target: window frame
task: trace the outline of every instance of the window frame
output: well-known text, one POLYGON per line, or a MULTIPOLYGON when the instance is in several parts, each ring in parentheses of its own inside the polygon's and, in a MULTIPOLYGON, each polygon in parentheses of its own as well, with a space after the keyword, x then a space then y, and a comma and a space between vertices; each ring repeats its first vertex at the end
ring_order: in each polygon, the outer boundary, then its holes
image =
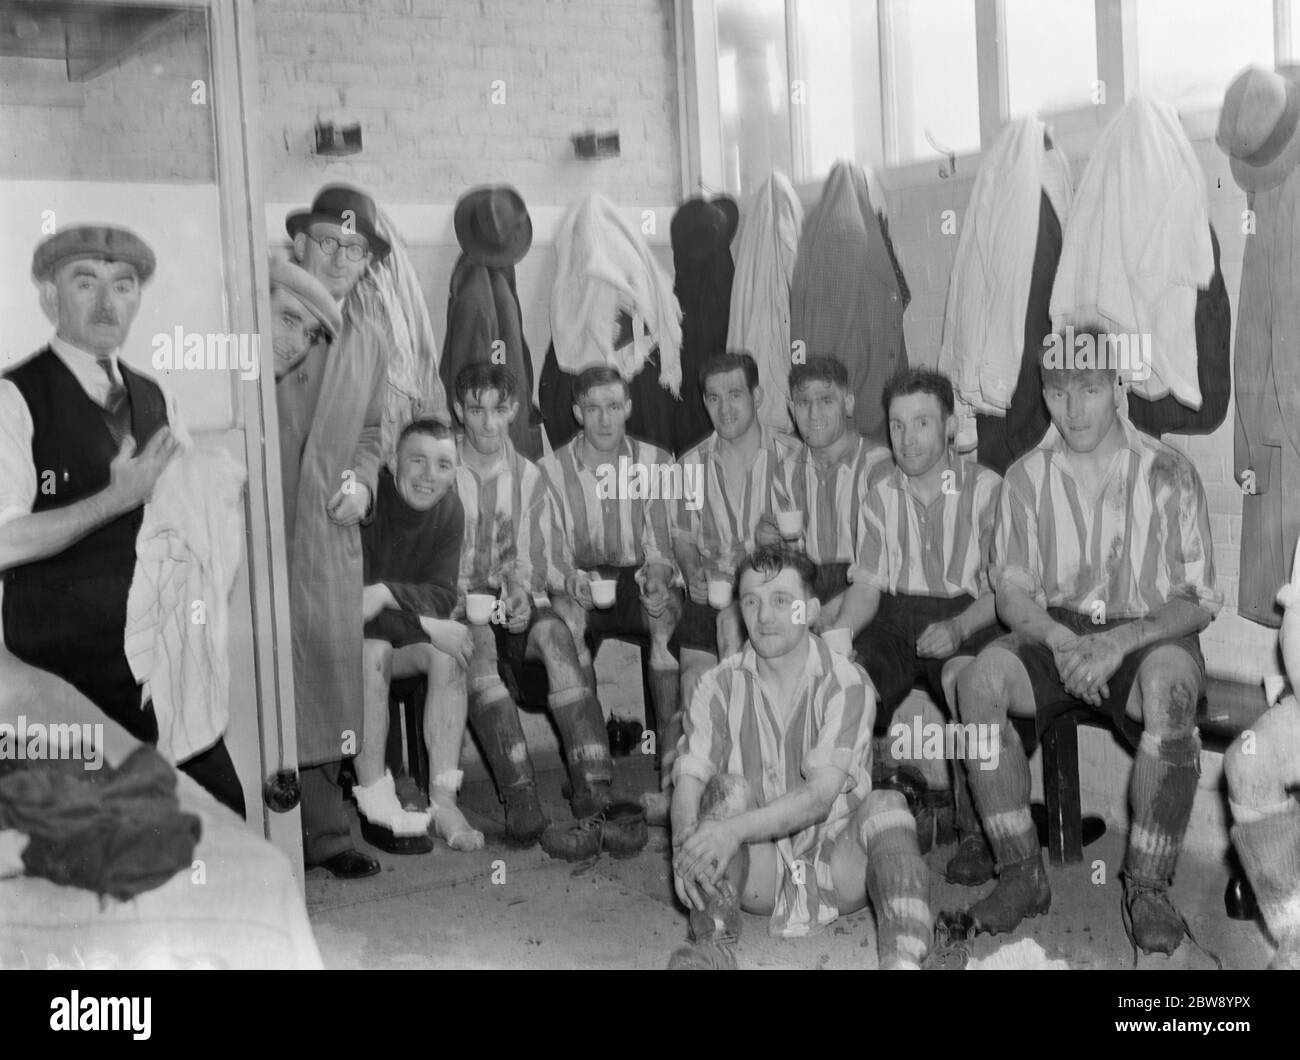
MULTIPOLYGON (((854 131, 859 160, 874 166, 888 187, 908 187, 939 182, 976 170, 984 144, 990 144, 1011 116, 1004 33, 1005 7, 1003 0, 974 0, 981 148, 956 154, 954 171, 948 172, 946 156, 900 162, 894 96, 891 6, 907 0, 872 0, 876 6, 876 38, 879 60, 878 93, 864 105, 880 110, 873 120, 859 117, 854 131), (875 163, 861 145, 875 141, 878 130, 880 163, 875 163)), ((682 118, 682 195, 723 191, 721 124, 717 105, 716 0, 675 0, 680 114, 682 118)), ((1108 123, 1135 92, 1139 66, 1135 0, 1095 0, 1097 80, 1106 87, 1104 103, 1040 113, 1058 147, 1070 158, 1087 156, 1108 123)), ((821 180, 825 174, 812 174, 807 123, 800 106, 789 106, 793 172, 788 175, 796 188, 821 180)), ((1300 62, 1300 46, 1292 55, 1290 43, 1298 0, 1273 0, 1274 63, 1300 62)), ((791 84, 802 77, 796 0, 785 0, 787 69, 791 84)), ((1216 107, 1180 109, 1179 115, 1193 140, 1213 135, 1220 109, 1216 107)))

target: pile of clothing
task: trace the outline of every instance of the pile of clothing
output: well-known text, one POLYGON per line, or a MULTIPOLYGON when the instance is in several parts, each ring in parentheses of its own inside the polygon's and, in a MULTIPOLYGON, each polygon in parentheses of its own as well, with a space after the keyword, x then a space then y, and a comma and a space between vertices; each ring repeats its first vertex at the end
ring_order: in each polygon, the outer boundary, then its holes
POLYGON ((26 874, 125 901, 164 884, 178 872, 191 866, 202 828, 198 817, 179 811, 175 772, 152 747, 140 746, 117 767, 88 770, 82 760, 25 761, 0 760, 0 837, 12 831, 28 838, 26 844, 9 842, 3 845, 19 853, 26 874))

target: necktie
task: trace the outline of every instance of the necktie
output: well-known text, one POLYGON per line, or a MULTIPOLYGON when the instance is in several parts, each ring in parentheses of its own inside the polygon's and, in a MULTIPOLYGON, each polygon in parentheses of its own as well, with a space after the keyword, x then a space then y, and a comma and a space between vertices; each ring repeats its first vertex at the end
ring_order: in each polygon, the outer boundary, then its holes
POLYGON ((122 441, 130 432, 130 412, 126 388, 113 373, 111 358, 99 358, 98 363, 110 381, 110 387, 104 410, 105 421, 110 431, 115 445, 120 446, 122 441))

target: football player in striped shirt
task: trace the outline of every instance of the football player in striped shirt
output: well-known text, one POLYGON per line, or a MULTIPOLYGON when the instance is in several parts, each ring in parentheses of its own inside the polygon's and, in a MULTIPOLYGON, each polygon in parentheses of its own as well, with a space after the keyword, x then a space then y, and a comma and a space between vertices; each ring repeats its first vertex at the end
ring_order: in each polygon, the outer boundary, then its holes
MULTIPOLYGON (((1001 479, 995 472, 957 456, 950 448, 956 427, 953 386, 946 376, 927 368, 910 368, 888 381, 883 397, 895 466, 872 486, 858 512, 858 557, 838 624, 852 631, 858 661, 870 675, 879 699, 877 733, 885 733, 893 712, 919 680, 925 680, 935 701, 955 718, 955 681, 982 648, 1006 630, 997 625, 994 598, 987 573, 1001 479)), ((966 787, 962 761, 952 762, 959 849, 947 868, 949 881, 975 887, 993 878, 993 860, 966 787)), ((958 757, 969 752, 963 742, 958 757)))
POLYGON ((968 779, 997 862, 998 886, 969 911, 983 931, 1011 932, 1023 918, 1047 911, 1051 894, 1029 808, 1029 764, 1007 714, 1039 717, 1039 727, 1062 710, 1088 708, 1103 713, 1136 751, 1129 792, 1133 819, 1123 868, 1122 920, 1136 951, 1173 953, 1190 932, 1168 895, 1200 773, 1200 744, 1194 717, 1206 684, 1199 635, 1220 609, 1207 502, 1198 474, 1185 454, 1135 429, 1122 414, 1124 380, 1106 355, 1113 347, 1105 332, 1074 327, 1073 340, 1087 342, 1102 356, 1060 365, 1058 335, 1045 342, 1041 357, 1044 396, 1052 423, 1042 441, 1008 469, 1002 486, 990 576, 1000 617, 1013 632, 989 645, 958 678, 958 709, 963 722, 999 726, 1001 751, 996 768, 969 768, 968 779))

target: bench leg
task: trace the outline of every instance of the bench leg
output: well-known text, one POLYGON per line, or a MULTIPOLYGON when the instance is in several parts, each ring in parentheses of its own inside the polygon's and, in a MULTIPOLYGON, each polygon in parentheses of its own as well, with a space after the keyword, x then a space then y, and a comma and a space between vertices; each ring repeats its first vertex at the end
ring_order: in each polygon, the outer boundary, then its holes
POLYGON ((1053 865, 1074 864, 1083 861, 1081 807, 1078 755, 1077 722, 1072 718, 1066 717, 1055 723, 1043 734, 1041 739, 1044 792, 1048 821, 1049 856, 1053 865))

